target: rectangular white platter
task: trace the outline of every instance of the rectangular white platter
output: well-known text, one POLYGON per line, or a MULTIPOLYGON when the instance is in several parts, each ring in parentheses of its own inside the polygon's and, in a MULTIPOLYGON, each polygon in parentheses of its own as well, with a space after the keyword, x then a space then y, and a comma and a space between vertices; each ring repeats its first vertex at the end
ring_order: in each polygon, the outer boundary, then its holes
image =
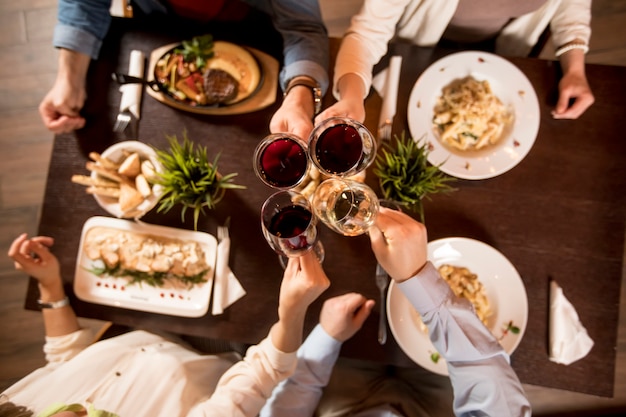
POLYGON ((188 317, 200 317, 207 313, 210 301, 216 260, 217 241, 215 237, 207 233, 154 225, 133 221, 99 216, 95 216, 87 220, 83 226, 77 258, 77 263, 74 282, 74 292, 79 299, 93 303, 129 309, 169 315, 188 317), (93 268, 93 262, 84 251, 84 245, 87 232, 94 227, 103 227, 145 235, 150 235, 176 239, 184 241, 194 241, 199 243, 206 257, 206 262, 210 268, 205 277, 207 281, 201 284, 197 284, 190 288, 167 284, 162 287, 155 287, 145 284, 128 284, 129 280, 125 278, 104 276, 101 277, 89 271, 93 268))

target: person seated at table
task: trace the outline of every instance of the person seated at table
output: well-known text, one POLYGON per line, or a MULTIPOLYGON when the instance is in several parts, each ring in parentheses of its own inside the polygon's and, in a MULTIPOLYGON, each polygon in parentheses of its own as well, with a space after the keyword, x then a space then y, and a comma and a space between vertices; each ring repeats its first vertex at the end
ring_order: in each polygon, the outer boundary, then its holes
POLYGON ((139 330, 92 343, 94 335, 89 329, 81 329, 74 311, 65 296, 58 259, 49 251, 54 239, 40 236, 29 239, 25 233, 13 241, 8 254, 15 262, 15 267, 37 279, 42 303, 56 304, 43 309, 46 338, 44 350, 48 364, 28 375, 1 394, 5 401, 30 409, 38 415, 63 417, 81 415, 80 410, 92 408, 112 412, 109 416, 256 416, 276 385, 293 372, 297 362, 296 351, 301 344, 304 320, 308 307, 331 284, 313 253, 289 260, 280 288, 277 322, 272 326, 266 338, 248 349, 243 359, 233 354, 201 355, 163 336, 139 330))
POLYGON ((475 49, 486 50, 507 56, 527 56, 549 24, 553 43, 564 74, 559 83, 559 97, 552 114, 555 119, 576 119, 594 102, 594 97, 588 84, 585 72, 585 56, 590 38, 591 0, 536 0, 524 2, 505 0, 457 0, 449 1, 427 0, 365 0, 361 10, 353 17, 340 46, 334 70, 333 93, 338 102, 316 117, 320 121, 332 116, 348 116, 360 121, 364 121, 365 113, 363 101, 370 91, 373 67, 387 52, 388 44, 392 39, 410 41, 419 46, 431 47, 440 43, 442 47, 470 50, 475 49))
MULTIPOLYGON (((248 30, 241 10, 247 10, 249 14, 262 13, 270 16, 275 27, 283 37, 283 64, 279 79, 282 90, 286 93, 280 107, 269 122, 271 132, 291 132, 306 140, 313 127, 312 122, 328 86, 328 36, 317 0, 222 0, 218 1, 172 0, 162 1, 136 0, 132 2, 136 11, 157 17, 172 14, 202 22, 213 20, 239 20, 241 30, 248 30)), ((73 1, 69 0, 59 0, 58 13, 59 21, 53 34, 53 45, 59 49, 57 76, 53 86, 39 105, 39 111, 46 128, 55 133, 65 133, 84 127, 86 120, 80 113, 86 99, 86 75, 91 59, 98 59, 102 42, 110 26, 111 18, 109 10, 112 0, 73 1)))
POLYGON ((261 412, 261 417, 327 416, 445 416, 454 414, 458 416, 482 415, 491 416, 531 416, 531 408, 519 380, 509 363, 509 357, 492 334, 482 323, 468 300, 456 297, 446 281, 442 279, 434 265, 427 260, 427 232, 424 226, 403 213, 381 207, 375 226, 370 231, 371 245, 377 259, 419 313, 428 328, 428 334, 436 349, 447 362, 450 379, 419 369, 413 370, 352 360, 339 360, 333 371, 343 342, 352 337, 360 328, 371 309, 371 302, 358 294, 349 294, 343 297, 326 301, 321 311, 319 324, 307 338, 298 351, 298 365, 295 373, 277 387, 261 412))

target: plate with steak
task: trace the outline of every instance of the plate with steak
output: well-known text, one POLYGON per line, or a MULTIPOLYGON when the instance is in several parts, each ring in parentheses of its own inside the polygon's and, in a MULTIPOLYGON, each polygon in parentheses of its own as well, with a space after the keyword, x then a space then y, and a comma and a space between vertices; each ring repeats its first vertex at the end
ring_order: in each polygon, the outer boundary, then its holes
POLYGON ((214 41, 210 35, 202 35, 178 44, 167 45, 153 51, 148 76, 148 92, 160 101, 183 110, 207 114, 233 114, 249 111, 248 107, 257 105, 243 105, 261 92, 265 94, 261 101, 263 107, 272 103, 267 103, 269 88, 273 87, 274 96, 277 81, 273 80, 277 75, 278 64, 274 58, 260 51, 224 41, 214 41), (266 75, 268 64, 270 71, 266 75))

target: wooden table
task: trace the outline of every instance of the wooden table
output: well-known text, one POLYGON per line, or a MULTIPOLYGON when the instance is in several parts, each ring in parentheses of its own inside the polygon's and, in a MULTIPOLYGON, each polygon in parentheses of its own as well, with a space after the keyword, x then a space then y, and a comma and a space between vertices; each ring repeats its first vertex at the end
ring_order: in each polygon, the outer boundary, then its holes
MULTIPOLYGON (((426 200, 425 207, 430 240, 459 235, 484 241, 504 253, 520 272, 528 293, 529 319, 525 335, 511 361, 522 382, 604 396, 612 396, 624 243, 626 194, 625 144, 622 127, 625 68, 588 65, 588 76, 597 102, 577 121, 558 121, 549 116, 555 100, 559 68, 554 62, 534 59, 510 59, 528 76, 540 100, 541 122, 537 140, 527 157, 514 169, 496 178, 478 181, 457 180, 455 193, 426 200), (551 277, 560 283, 596 344, 587 357, 567 367, 548 361, 548 282, 551 277)), ((83 173, 89 151, 100 151, 123 138, 110 132, 121 96, 110 80, 110 72, 128 69, 129 50, 140 49, 147 53, 159 46, 201 33, 197 27, 183 30, 135 30, 130 22, 115 21, 101 58, 89 74, 88 126, 79 132, 55 137, 39 232, 56 238, 54 250, 62 265, 66 289, 79 316, 95 318, 133 326, 254 343, 263 338, 274 321, 282 270, 262 235, 259 220, 260 205, 273 192, 254 176, 251 160, 256 143, 268 133, 269 120, 279 103, 255 113, 235 116, 199 116, 172 109, 144 95, 139 140, 164 149, 167 145, 165 135, 187 133, 191 139, 207 147, 210 153, 222 152, 220 171, 238 173, 237 181, 249 189, 229 191, 216 210, 202 218, 198 229, 214 234, 217 226, 230 216, 232 241, 230 265, 249 294, 219 316, 185 318, 120 309, 83 302, 73 297, 72 284, 80 234, 85 220, 95 215, 107 215, 83 189, 69 181, 72 174, 83 173)), ((323 299, 353 290, 378 300, 374 279, 375 263, 367 237, 346 238, 320 226, 321 236, 327 251, 324 265, 333 285, 312 307, 307 318, 307 331, 315 325, 323 299)), ((377 342, 378 305, 360 332, 343 346, 342 355, 404 366, 415 366, 390 337, 382 348, 377 342)), ((397 44, 391 50, 404 56, 394 131, 408 130, 405 110, 410 90, 421 71, 446 52, 397 44)), ((142 219, 147 222, 192 229, 191 216, 183 225, 176 210, 166 215, 151 212, 142 219)), ((367 101, 367 125, 374 129, 381 100, 373 93, 367 101)), ((212 27, 215 37, 245 43, 240 32, 227 28, 223 33, 212 27)), ((32 279, 24 307, 36 310, 37 288, 32 279)), ((249 44, 280 58, 280 51, 271 51, 247 38, 249 44)), ((338 43, 335 39, 330 45, 334 57, 338 43)), ((375 186, 375 178, 369 174, 368 181, 375 186)), ((324 104, 333 103, 329 93, 324 104)))

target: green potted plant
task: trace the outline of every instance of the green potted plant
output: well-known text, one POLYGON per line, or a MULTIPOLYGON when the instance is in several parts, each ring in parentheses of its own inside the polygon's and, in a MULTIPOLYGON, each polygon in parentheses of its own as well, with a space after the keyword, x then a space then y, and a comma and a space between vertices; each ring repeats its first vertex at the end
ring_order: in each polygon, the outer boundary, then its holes
POLYGON ((417 142, 403 131, 400 136, 394 134, 394 141, 384 144, 377 155, 373 172, 378 177, 381 190, 385 199, 393 201, 409 210, 419 214, 422 224, 424 220, 424 215, 422 199, 431 194, 456 190, 448 184, 456 179, 448 176, 439 169, 439 165, 431 165, 427 160, 429 150, 426 141, 417 142))
POLYGON ((222 175, 218 170, 218 162, 220 154, 216 155, 212 162, 209 161, 206 147, 196 146, 189 140, 186 131, 183 134, 183 140, 182 145, 176 136, 166 136, 170 144, 170 150, 157 150, 157 158, 162 168, 156 175, 155 182, 161 185, 163 193, 157 211, 166 213, 178 204, 182 205, 181 218, 183 222, 188 209, 193 209, 194 229, 196 231, 200 213, 204 214, 205 208, 212 209, 221 201, 227 189, 244 189, 244 186, 232 182, 237 173, 222 175))

